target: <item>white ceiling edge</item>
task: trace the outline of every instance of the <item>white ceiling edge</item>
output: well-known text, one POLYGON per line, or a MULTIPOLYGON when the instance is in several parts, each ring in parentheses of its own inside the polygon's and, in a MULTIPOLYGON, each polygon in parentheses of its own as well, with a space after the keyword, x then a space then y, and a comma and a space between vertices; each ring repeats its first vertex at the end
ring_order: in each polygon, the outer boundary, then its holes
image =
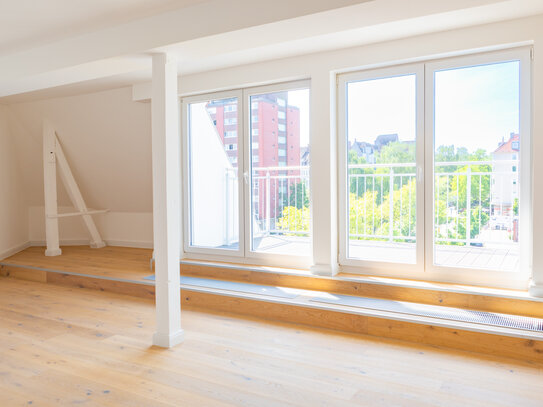
MULTIPOLYGON (((536 0, 485 1, 476 7, 465 8, 467 3, 473 5, 472 1, 454 3, 459 9, 455 9, 448 3, 447 11, 435 13, 435 7, 428 8, 429 3, 444 3, 421 0, 410 2, 410 8, 377 16, 373 15, 362 21, 366 25, 361 27, 360 13, 367 12, 370 5, 377 14, 377 4, 398 4, 404 0, 383 0, 274 23, 207 37, 153 50, 181 55, 179 68, 180 76, 258 62, 388 41, 412 36, 513 19, 543 13, 543 1, 536 0), (340 22, 344 30, 338 31, 337 24, 324 24, 324 20, 331 17, 340 22), (303 27, 318 27, 311 30, 302 30, 303 27), (414 13, 417 4, 423 8, 414 13), (323 30, 327 32, 318 36, 323 30), (283 35, 275 35, 279 31, 283 35)), ((70 68, 67 75, 60 71, 43 74, 37 78, 22 78, 6 87, 9 92, 5 93, 0 85, 0 95, 18 95, 0 98, 0 103, 13 103, 72 94, 83 91, 94 91, 123 86, 131 80, 135 83, 149 81, 151 77, 150 55, 140 55, 132 57, 111 58, 70 68), (43 90, 45 82, 49 83, 49 90, 43 90)), ((148 85, 144 84, 135 85, 135 89, 143 89, 148 85)))

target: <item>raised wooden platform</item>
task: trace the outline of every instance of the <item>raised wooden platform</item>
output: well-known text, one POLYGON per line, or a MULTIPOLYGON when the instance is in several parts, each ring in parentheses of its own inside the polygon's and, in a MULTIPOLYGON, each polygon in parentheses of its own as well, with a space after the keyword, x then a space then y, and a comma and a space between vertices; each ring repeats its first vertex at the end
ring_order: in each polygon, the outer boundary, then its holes
MULTIPOLYGON (((313 276, 303 271, 259 268, 236 265, 183 262, 180 274, 280 287, 295 293, 292 299, 229 290, 181 285, 183 306, 235 313, 314 326, 453 348, 532 361, 543 362, 543 334, 521 330, 388 312, 311 301, 311 297, 336 293, 430 304, 460 305, 466 308, 497 312, 506 312, 538 317, 542 315, 543 303, 520 292, 502 290, 478 289, 447 285, 436 285, 411 282, 388 281, 346 275, 330 278, 313 276)), ((0 262, 0 275, 23 279, 132 295, 150 299, 154 298, 154 282, 144 279, 151 274, 149 266, 151 250, 110 247, 101 249, 77 247, 66 247, 61 257, 44 257, 42 248, 30 248, 0 262)))

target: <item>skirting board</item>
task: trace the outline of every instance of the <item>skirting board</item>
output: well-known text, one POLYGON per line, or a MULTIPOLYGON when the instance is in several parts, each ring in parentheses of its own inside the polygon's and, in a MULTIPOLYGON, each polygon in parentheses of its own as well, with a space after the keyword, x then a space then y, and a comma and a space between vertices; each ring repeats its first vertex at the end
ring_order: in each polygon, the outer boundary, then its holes
POLYGON ((13 247, 4 251, 0 252, 0 260, 2 260, 15 254, 31 246, 32 245, 29 241, 24 243, 20 244, 13 247))
MULTIPOLYGON (((153 249, 153 242, 132 241, 114 240, 110 240, 104 239, 104 240, 108 246, 127 247, 138 248, 153 249)), ((74 246, 89 245, 90 241, 88 240, 77 239, 71 240, 62 240, 61 238, 60 243, 61 246, 74 246)), ((36 241, 30 241, 26 247, 33 246, 46 246, 46 241, 42 240, 36 241)))

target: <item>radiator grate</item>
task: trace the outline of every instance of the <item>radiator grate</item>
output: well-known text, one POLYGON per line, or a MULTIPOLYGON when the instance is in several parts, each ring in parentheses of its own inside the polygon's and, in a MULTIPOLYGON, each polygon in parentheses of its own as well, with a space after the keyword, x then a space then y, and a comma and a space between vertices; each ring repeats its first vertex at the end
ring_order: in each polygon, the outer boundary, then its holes
POLYGON ((312 298, 311 301, 316 302, 327 303, 383 311, 393 312, 418 316, 444 319, 456 321, 473 323, 538 332, 543 332, 543 319, 506 314, 479 311, 440 306, 405 302, 334 294, 324 298, 312 298))

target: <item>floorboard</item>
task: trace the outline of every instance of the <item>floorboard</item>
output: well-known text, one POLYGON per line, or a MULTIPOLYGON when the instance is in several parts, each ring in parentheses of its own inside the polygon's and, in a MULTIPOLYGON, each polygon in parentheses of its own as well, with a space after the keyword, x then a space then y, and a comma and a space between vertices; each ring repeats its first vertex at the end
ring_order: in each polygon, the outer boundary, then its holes
POLYGON ((69 405, 112 406, 408 406, 543 406, 543 365, 405 343, 400 341, 363 336, 234 316, 223 313, 206 313, 184 308, 182 315, 187 340, 181 345, 169 350, 149 346, 154 328, 154 305, 150 300, 86 289, 72 288, 0 277, 0 406, 30 405, 37 406, 69 405))

